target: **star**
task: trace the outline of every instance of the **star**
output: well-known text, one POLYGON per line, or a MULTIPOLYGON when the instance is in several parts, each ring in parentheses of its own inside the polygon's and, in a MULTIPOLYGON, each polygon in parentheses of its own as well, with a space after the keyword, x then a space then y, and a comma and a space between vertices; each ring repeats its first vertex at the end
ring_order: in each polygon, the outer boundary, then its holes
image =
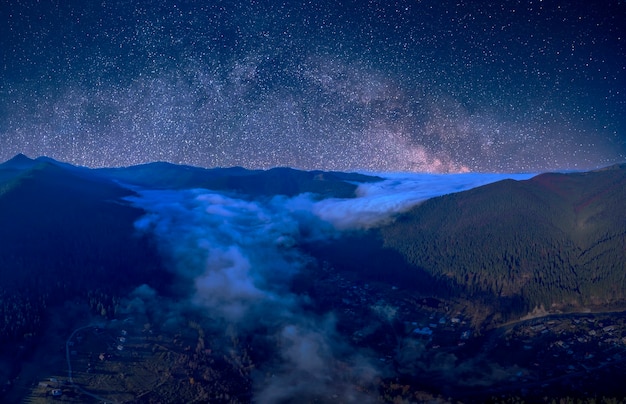
POLYGON ((625 36, 621 16, 626 15, 626 6, 617 0, 609 0, 601 7, 583 3, 530 1, 495 4, 450 1, 346 2, 302 2, 232 4, 225 1, 202 4, 165 1, 157 5, 137 2, 131 7, 121 1, 28 5, 12 0, 3 3, 0 45, 3 49, 0 92, 0 160, 21 152, 32 156, 45 155, 82 166, 125 166, 159 160, 205 167, 234 166, 265 169, 281 165, 304 169, 451 172, 475 171, 504 172, 594 168, 624 161, 626 154, 625 36))

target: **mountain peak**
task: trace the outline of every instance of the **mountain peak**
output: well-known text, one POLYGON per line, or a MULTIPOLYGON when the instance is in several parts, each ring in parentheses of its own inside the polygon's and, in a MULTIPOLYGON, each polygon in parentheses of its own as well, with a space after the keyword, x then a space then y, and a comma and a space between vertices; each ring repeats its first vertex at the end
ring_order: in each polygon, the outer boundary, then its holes
POLYGON ((9 160, 4 163, 0 164, 0 166, 7 168, 21 169, 28 168, 35 164, 35 161, 31 159, 25 155, 21 153, 19 153, 9 160))
POLYGON ((33 161, 33 160, 29 158, 29 157, 22 153, 18 153, 12 158, 8 161, 14 161, 18 162, 22 161, 26 161, 30 162, 33 161))

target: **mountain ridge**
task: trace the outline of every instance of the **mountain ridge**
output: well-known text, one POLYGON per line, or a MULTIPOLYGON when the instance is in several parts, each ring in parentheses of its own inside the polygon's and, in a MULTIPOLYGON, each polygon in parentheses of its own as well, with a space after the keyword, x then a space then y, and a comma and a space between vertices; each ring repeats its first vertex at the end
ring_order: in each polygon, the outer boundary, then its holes
POLYGON ((32 168, 38 164, 46 163, 92 177, 98 176, 114 180, 132 187, 140 187, 156 189, 181 189, 202 188, 254 196, 267 196, 280 195, 293 196, 303 193, 311 193, 324 197, 353 198, 357 187, 356 183, 364 183, 382 181, 381 177, 356 173, 314 170, 304 171, 286 167, 277 167, 267 170, 251 170, 240 167, 218 168, 205 168, 162 162, 155 162, 126 167, 106 168, 90 168, 75 166, 42 156, 32 160, 23 154, 19 154, 0 165, 0 186, 24 170, 32 168))

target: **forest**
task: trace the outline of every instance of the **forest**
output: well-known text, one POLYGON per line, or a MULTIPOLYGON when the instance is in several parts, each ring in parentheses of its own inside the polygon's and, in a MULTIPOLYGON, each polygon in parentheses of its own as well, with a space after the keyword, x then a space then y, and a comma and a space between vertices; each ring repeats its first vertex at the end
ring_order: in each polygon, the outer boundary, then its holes
POLYGON ((540 307, 568 310, 624 304, 626 297, 626 207, 623 202, 626 198, 626 167, 622 165, 587 173, 557 174, 543 174, 526 181, 506 180, 464 192, 431 199, 398 218, 394 223, 374 231, 385 248, 399 252, 415 271, 428 273, 451 293, 469 298, 481 297, 514 315, 519 315, 540 307))

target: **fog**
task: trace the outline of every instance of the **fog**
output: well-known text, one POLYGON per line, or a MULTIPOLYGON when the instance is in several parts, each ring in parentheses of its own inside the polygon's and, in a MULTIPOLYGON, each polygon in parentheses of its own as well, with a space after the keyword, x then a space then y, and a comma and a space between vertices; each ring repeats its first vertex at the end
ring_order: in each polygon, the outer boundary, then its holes
MULTIPOLYGON (((315 314, 306 308, 308 297, 294 293, 290 287, 291 279, 307 266, 315 264, 314 259, 297 248, 300 243, 326 237, 335 237, 343 231, 369 228, 387 223, 426 199, 451 192, 456 192, 512 176, 477 174, 450 175, 446 176, 395 174, 378 183, 359 184, 354 198, 341 199, 335 198, 319 199, 316 195, 304 194, 289 198, 284 196, 254 198, 244 195, 226 194, 204 189, 180 190, 139 190, 138 195, 129 199, 136 206, 145 210, 146 214, 135 223, 137 231, 155 237, 170 270, 176 275, 178 288, 187 298, 183 303, 200 309, 220 327, 229 326, 244 334, 262 328, 278 351, 255 376, 255 401, 262 403, 284 400, 298 396, 339 397, 345 402, 376 400, 348 388, 350 381, 358 379, 360 384, 372 383, 383 370, 377 368, 368 353, 351 346, 337 332, 333 313, 315 314)), ((137 307, 142 305, 142 296, 151 301, 155 299, 154 294, 145 288, 135 293, 133 302, 137 307)), ((518 180, 530 175, 518 175, 518 180)))

